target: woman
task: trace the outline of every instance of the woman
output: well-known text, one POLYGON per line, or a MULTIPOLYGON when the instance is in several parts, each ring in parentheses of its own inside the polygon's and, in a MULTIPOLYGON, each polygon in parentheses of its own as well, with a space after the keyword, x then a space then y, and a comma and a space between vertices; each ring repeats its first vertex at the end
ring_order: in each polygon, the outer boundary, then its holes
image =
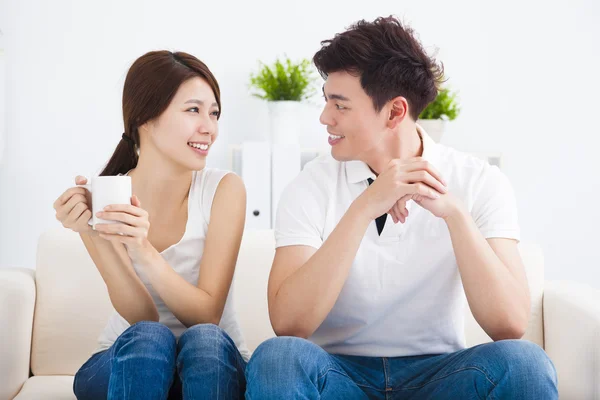
MULTIPOLYGON (((94 231, 88 224, 91 214, 89 193, 82 187, 69 188, 54 204, 57 218, 64 226, 78 233, 106 284, 111 301, 116 311, 100 336, 98 349, 75 375, 74 391, 78 399, 159 399, 242 398, 245 389, 244 370, 248 356, 229 295, 243 230, 245 215, 245 188, 238 175, 205 167, 207 156, 218 135, 218 120, 221 114, 220 91, 217 81, 206 65, 191 55, 179 52, 158 51, 148 53, 136 60, 128 72, 123 91, 123 113, 125 133, 101 175, 130 175, 133 192, 130 205, 111 205, 98 214, 99 218, 123 223, 97 225, 94 231)), ((76 185, 86 184, 86 178, 76 177, 76 185)))

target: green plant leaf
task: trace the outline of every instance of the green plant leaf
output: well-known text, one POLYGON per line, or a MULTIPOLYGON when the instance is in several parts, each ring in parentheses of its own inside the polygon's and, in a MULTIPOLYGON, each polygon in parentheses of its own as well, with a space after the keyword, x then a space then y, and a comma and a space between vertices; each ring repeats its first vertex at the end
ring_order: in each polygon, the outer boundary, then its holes
POLYGON ((419 119, 443 119, 452 121, 457 118, 461 110, 459 104, 458 105, 457 93, 453 92, 446 88, 442 88, 439 92, 435 100, 426 107, 419 116, 419 119))
POLYGON ((307 59, 303 59, 298 62, 292 62, 287 56, 283 62, 278 59, 270 66, 263 63, 259 62, 260 67, 259 71, 250 75, 250 86, 257 91, 252 95, 270 101, 290 100, 299 101, 310 98, 315 94, 315 90, 311 85, 317 80, 317 76, 311 68, 311 62, 307 59))

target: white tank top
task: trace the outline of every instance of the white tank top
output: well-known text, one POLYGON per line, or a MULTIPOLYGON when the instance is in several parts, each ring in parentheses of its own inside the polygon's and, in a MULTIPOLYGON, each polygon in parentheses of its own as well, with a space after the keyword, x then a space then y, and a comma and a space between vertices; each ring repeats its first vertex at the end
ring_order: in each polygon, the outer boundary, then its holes
MULTIPOLYGON (((200 261, 202 257, 210 218, 212 203, 220 180, 230 172, 211 168, 204 168, 202 171, 194 171, 188 199, 188 218, 184 234, 180 241, 164 250, 161 255, 172 268, 190 284, 197 285, 199 274, 200 261)), ((244 359, 248 361, 250 354, 245 344, 233 305, 233 290, 230 289, 219 325, 232 339, 244 359)), ((134 269, 150 293, 159 313, 159 322, 166 325, 178 339, 186 328, 173 314, 155 291, 145 275, 143 268, 133 263, 134 269)), ((99 346, 95 353, 108 349, 116 340, 130 325, 124 318, 114 311, 98 340, 99 346)))

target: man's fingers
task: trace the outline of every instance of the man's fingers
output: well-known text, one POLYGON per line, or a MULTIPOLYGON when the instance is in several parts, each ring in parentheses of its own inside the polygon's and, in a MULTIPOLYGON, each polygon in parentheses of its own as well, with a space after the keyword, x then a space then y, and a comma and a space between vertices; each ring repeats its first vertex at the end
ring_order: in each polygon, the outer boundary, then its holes
POLYGON ((399 216, 398 216, 394 207, 391 207, 393 208, 389 210, 388 213, 392 218, 393 222, 396 223, 399 221, 399 216))
MULTIPOLYGON (((410 183, 412 195, 418 195, 429 198, 434 200, 439 198, 440 196, 434 189, 427 185, 423 183, 417 183, 413 184, 411 184, 410 183)), ((413 197, 414 200, 414 196, 413 197)))
POLYGON ((398 213, 397 202, 392 208, 390 211, 390 215, 394 216, 393 217, 394 223, 398 223, 400 220, 400 218, 401 216, 399 212, 398 213))
POLYGON ((406 177, 407 183, 414 183, 421 182, 426 184, 441 194, 447 193, 447 188, 439 181, 431 175, 428 171, 422 170, 417 170, 419 171, 414 171, 407 174, 406 177))
POLYGON ((421 170, 426 171, 443 185, 446 186, 447 184, 442 177, 440 172, 429 162, 421 158, 416 158, 415 161, 408 163, 403 166, 405 172, 412 172, 421 170))
POLYGON ((406 208, 406 199, 410 199, 410 196, 405 196, 396 202, 389 211, 388 213, 393 217, 394 223, 400 222, 404 223, 408 215, 408 211, 406 208))
POLYGON ((403 223, 405 222, 406 218, 408 215, 405 206, 406 206, 405 202, 401 201, 398 201, 394 206, 394 208, 398 217, 398 221, 399 220, 403 223))
POLYGON ((408 209, 406 208, 406 204, 398 204, 397 202, 399 211, 404 218, 407 218, 408 216, 408 209))

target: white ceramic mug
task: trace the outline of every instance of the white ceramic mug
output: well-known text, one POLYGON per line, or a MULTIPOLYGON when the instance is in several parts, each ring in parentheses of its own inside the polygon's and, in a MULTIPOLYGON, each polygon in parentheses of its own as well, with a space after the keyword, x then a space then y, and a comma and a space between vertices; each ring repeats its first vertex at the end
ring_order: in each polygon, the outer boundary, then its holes
POLYGON ((91 193, 92 203, 91 207, 92 211, 92 217, 88 223, 95 229, 96 224, 107 223, 121 223, 113 221, 100 219, 95 215, 109 205, 122 204, 131 204, 132 188, 131 177, 127 176, 98 176, 92 178, 86 185, 77 185, 85 188, 91 193))

